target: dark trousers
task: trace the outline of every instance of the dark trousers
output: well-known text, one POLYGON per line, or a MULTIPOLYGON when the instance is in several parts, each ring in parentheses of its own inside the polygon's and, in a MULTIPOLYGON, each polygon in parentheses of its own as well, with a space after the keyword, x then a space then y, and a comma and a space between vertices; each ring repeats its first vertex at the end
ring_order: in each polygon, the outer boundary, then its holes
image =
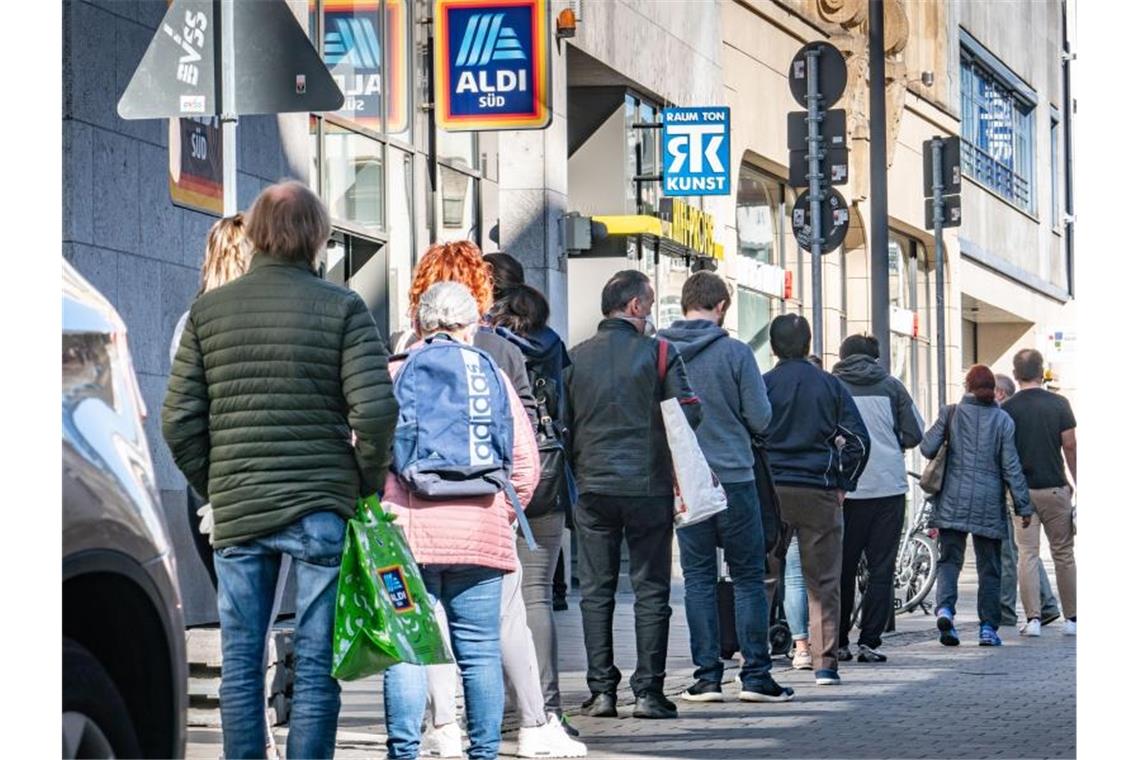
POLYGON ((721 630, 718 616, 716 547, 722 545, 733 583, 736 632, 744 661, 740 674, 744 688, 756 688, 772 667, 768 638, 769 609, 765 586, 765 542, 758 492, 754 481, 724 485, 729 508, 712 518, 677 530, 685 588, 685 607, 696 679, 720 684, 724 667, 720 654, 721 630))
POLYGON ((895 562, 905 514, 905 495, 865 499, 844 499, 843 561, 841 583, 841 610, 839 646, 849 647, 849 632, 855 622, 852 618, 857 567, 861 556, 866 553, 869 575, 869 585, 864 593, 858 643, 873 648, 880 647, 893 602, 895 562))
MULTIPOLYGON (((996 631, 1001 624, 1001 540, 970 534, 973 540, 979 583, 977 598, 977 610, 980 623, 989 625, 996 631)), ((939 610, 945 608, 955 615, 958 595, 958 579, 964 560, 967 533, 948 529, 939 529, 939 548, 940 554, 936 570, 937 576, 937 606, 939 610)))
POLYGON ((622 675, 614 665, 612 624, 620 565, 621 543, 624 536, 629 549, 629 575, 635 596, 634 604, 637 662, 630 684, 635 694, 663 691, 671 607, 669 603, 672 559, 673 497, 629 497, 582 493, 574 517, 578 534, 578 554, 582 621, 588 662, 587 683, 591 693, 615 693, 622 675))

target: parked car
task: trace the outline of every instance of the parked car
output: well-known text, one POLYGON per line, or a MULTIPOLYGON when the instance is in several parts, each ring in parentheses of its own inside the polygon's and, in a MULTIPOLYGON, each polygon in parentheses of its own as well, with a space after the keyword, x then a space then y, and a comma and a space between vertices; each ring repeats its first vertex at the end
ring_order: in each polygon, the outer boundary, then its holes
POLYGON ((187 673, 184 624, 174 557, 157 493, 153 468, 143 427, 145 409, 129 353, 124 323, 109 302, 64 260, 62 347, 62 488, 63 504, 62 667, 63 757, 183 757, 186 737, 187 673))

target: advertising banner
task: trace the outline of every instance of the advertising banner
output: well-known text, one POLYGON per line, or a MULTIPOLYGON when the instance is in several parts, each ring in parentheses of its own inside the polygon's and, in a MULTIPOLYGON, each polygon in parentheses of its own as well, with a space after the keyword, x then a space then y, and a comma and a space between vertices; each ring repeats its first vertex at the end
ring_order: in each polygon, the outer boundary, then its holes
POLYGON ((451 131, 542 129, 550 123, 550 39, 547 0, 436 0, 434 17, 436 121, 439 127, 451 131))
POLYGON ((177 205, 220 216, 223 212, 223 188, 222 133, 220 122, 217 116, 169 119, 169 154, 168 183, 172 202, 177 205))

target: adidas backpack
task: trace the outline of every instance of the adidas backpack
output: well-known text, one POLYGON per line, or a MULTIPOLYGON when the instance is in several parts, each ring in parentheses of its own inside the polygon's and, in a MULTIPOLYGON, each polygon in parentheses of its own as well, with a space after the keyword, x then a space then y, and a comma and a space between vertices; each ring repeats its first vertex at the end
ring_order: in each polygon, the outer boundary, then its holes
POLYGON ((459 497, 481 497, 505 491, 515 510, 528 545, 534 548, 534 540, 511 479, 514 431, 509 392, 493 359, 484 351, 441 334, 427 338, 423 344, 409 352, 395 379, 394 394, 400 409, 394 436, 392 469, 409 490, 421 498, 447 500, 459 497))

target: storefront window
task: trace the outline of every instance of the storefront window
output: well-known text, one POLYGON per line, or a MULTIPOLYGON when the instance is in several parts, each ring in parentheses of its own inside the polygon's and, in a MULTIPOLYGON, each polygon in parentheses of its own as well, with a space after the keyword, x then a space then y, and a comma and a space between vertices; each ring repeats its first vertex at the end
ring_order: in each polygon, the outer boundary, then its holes
POLYGON ((634 177, 648 177, 660 173, 661 139, 661 129, 634 126, 640 124, 654 124, 660 122, 660 107, 633 93, 626 93, 625 113, 627 144, 626 165, 628 210, 632 213, 645 213, 656 214, 661 195, 660 182, 652 181, 637 182, 634 177))
POLYGON ((390 296, 389 319, 394 331, 410 329, 408 293, 410 286, 415 252, 414 165, 413 154, 389 147, 388 196, 389 200, 388 287, 390 296))
POLYGON ((478 239, 476 200, 476 183, 473 177, 440 164, 438 190, 436 197, 436 238, 440 243, 466 239, 474 241, 478 239))
POLYGON ((334 123, 326 121, 324 125, 322 168, 322 188, 333 218, 370 231, 380 231, 383 227, 383 144, 334 123))
MULTIPOLYGON (((738 186, 736 210, 737 252, 741 257, 765 264, 782 264, 784 255, 779 221, 783 213, 781 201, 784 189, 777 180, 744 163, 741 167, 738 186)), ((776 363, 769 342, 769 323, 775 315, 777 298, 742 286, 738 290, 738 336, 751 347, 761 368, 766 371, 776 363)))

